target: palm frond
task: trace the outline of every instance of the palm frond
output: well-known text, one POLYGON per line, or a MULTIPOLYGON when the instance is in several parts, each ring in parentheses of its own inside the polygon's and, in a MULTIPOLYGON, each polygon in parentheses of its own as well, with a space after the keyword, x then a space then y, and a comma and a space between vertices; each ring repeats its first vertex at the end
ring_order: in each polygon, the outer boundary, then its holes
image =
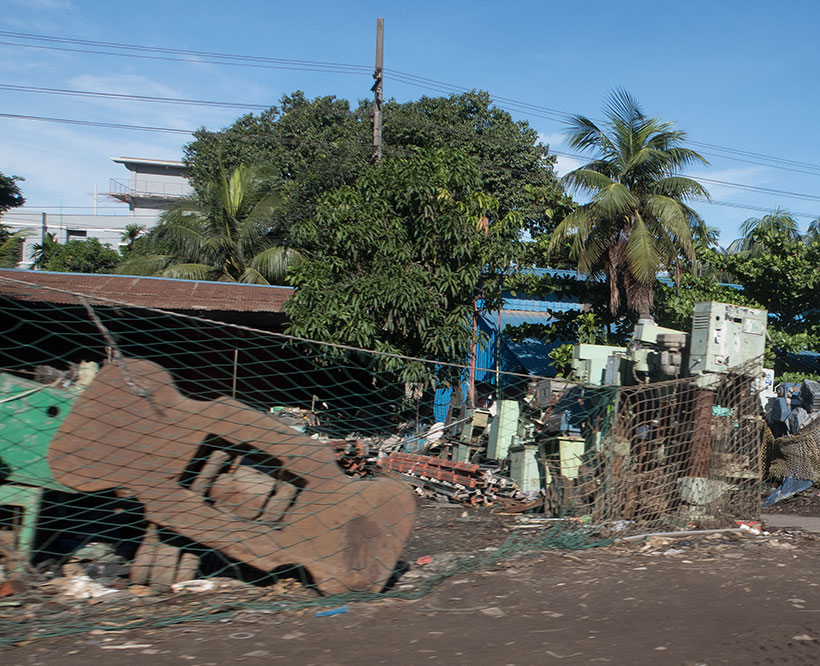
POLYGON ((160 274, 163 270, 167 268, 170 258, 166 255, 158 255, 141 255, 130 257, 119 263, 112 271, 112 274, 142 276, 155 276, 160 274))
POLYGON ((286 284, 286 279, 287 271, 301 260, 301 255, 294 249, 275 246, 262 251, 252 258, 249 267, 253 269, 263 276, 267 282, 274 284, 286 284))
POLYGON ((626 244, 626 258, 630 271, 639 282, 646 284, 652 284, 659 269, 659 262, 660 258, 651 232, 640 215, 635 215, 632 229, 626 244))
POLYGON ((607 187, 613 183, 612 179, 597 170, 590 169, 585 166, 567 173, 561 180, 572 190, 576 191, 597 192, 607 187))
POLYGON ((218 272, 212 266, 204 264, 189 263, 185 264, 176 264, 168 267, 163 270, 160 276, 170 278, 196 280, 211 280, 218 276, 218 272))

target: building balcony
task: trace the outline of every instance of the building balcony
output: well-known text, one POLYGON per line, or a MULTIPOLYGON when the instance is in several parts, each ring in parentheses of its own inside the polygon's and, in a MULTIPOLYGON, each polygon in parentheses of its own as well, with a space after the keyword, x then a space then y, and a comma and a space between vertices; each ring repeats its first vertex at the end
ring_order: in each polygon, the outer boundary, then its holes
POLYGON ((177 182, 160 180, 150 181, 145 180, 131 181, 126 181, 115 179, 110 179, 108 196, 129 204, 130 209, 140 208, 164 210, 168 208, 177 200, 192 193, 193 190, 187 181, 181 179, 177 182))

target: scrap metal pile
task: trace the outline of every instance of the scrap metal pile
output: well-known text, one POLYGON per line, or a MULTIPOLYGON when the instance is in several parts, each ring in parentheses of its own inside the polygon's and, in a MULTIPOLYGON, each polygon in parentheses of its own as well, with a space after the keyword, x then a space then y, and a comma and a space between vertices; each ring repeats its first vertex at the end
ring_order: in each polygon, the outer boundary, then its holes
POLYGON ((433 456, 395 452, 379 457, 379 467, 402 474, 406 480, 416 487, 418 494, 424 497, 437 497, 442 496, 455 501, 473 505, 490 505, 499 500, 521 500, 526 499, 512 480, 499 474, 497 466, 457 462, 433 456))

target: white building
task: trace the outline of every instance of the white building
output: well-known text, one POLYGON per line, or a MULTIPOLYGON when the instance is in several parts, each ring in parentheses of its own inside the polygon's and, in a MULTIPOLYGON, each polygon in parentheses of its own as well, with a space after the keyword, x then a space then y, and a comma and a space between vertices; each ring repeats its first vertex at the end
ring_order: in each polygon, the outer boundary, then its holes
POLYGON ((116 157, 111 160, 122 165, 130 172, 128 178, 111 178, 109 184, 109 191, 96 195, 92 214, 75 214, 63 211, 45 211, 24 207, 7 211, 2 220, 3 224, 13 231, 26 230, 30 232, 25 241, 21 268, 31 268, 33 246, 41 242, 45 232, 54 233, 59 243, 88 238, 96 238, 116 249, 120 246, 122 234, 128 224, 139 224, 149 229, 156 224, 162 211, 168 208, 177 200, 193 191, 185 177, 185 167, 181 161, 158 160, 124 157, 116 157), (128 208, 117 214, 97 214, 97 207, 100 196, 127 204, 128 208))

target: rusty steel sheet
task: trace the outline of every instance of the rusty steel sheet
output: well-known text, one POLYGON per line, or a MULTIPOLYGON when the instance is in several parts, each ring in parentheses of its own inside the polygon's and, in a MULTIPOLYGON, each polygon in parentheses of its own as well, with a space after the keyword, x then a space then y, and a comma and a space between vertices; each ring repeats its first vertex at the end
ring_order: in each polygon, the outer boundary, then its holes
POLYGON ((354 479, 342 473, 331 448, 296 431, 276 418, 227 397, 205 402, 184 397, 175 387, 171 375, 160 366, 147 360, 125 359, 122 365, 108 363, 80 396, 53 439, 48 451, 48 462, 57 481, 82 493, 116 489, 121 496, 132 496, 144 505, 146 520, 267 573, 282 565, 304 566, 321 592, 379 591, 388 580, 412 528, 416 512, 416 499, 408 485, 388 478, 354 479), (260 497, 248 502, 248 490, 260 489, 260 497), (271 483, 261 483, 259 468, 268 474, 271 483), (248 459, 257 470, 240 469, 248 459))

